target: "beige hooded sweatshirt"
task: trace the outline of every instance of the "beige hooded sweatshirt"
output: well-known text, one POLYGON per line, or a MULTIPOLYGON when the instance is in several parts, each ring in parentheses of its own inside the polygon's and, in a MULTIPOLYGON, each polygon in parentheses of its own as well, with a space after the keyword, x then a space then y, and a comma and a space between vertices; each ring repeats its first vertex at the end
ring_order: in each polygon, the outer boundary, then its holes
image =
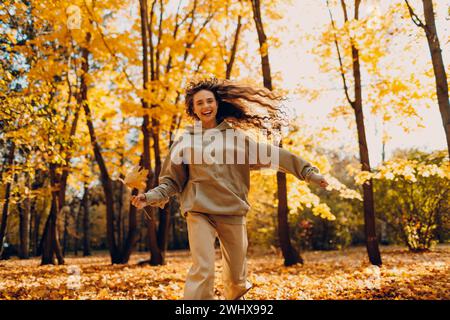
POLYGON ((319 173, 318 169, 302 158, 282 148, 252 139, 241 130, 233 128, 225 119, 215 128, 205 129, 195 125, 187 126, 183 135, 174 142, 170 149, 169 154, 163 162, 159 179, 159 185, 145 193, 146 198, 149 205, 163 207, 169 200, 170 196, 180 193, 181 212, 184 217, 190 211, 211 214, 220 219, 240 224, 249 210, 248 195, 250 184, 250 170, 269 168, 292 174, 299 179, 308 181, 309 176, 314 172, 319 173))

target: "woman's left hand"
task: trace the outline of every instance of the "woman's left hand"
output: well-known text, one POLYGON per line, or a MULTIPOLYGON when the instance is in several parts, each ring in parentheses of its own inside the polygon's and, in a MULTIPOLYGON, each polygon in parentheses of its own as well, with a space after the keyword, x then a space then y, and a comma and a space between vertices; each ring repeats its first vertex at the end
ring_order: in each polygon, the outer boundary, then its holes
POLYGON ((309 179, 309 181, 314 183, 318 185, 323 188, 325 188, 329 185, 324 176, 320 174, 312 173, 309 179))

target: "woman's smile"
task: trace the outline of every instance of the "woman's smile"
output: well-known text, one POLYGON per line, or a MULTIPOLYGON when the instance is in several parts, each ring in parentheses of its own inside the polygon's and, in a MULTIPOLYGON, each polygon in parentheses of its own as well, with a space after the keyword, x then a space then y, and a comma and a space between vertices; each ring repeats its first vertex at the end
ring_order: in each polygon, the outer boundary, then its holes
POLYGON ((212 114, 212 110, 208 110, 206 111, 202 111, 202 115, 205 116, 210 116, 212 114))

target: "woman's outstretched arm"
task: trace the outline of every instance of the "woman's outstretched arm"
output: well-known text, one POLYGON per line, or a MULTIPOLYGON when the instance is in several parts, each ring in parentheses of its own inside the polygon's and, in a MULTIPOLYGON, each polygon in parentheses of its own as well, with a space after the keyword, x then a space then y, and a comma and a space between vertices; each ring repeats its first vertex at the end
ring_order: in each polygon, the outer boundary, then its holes
POLYGON ((171 196, 177 193, 181 193, 187 181, 188 175, 188 167, 176 153, 180 151, 179 146, 179 139, 172 144, 169 153, 164 160, 161 167, 161 171, 158 180, 159 184, 154 188, 147 191, 146 193, 142 193, 132 198, 132 204, 140 208, 144 207, 148 205, 163 208, 169 200, 171 196))
POLYGON ((319 169, 311 164, 310 162, 295 154, 283 148, 270 144, 262 142, 256 142, 250 138, 249 152, 257 152, 253 159, 256 159, 256 164, 251 165, 251 169, 270 168, 283 172, 292 174, 301 180, 318 184, 322 187, 326 187, 328 184, 325 179, 320 173, 319 169))
POLYGON ((174 142, 170 149, 169 153, 163 161, 159 178, 159 185, 145 193, 146 199, 149 205, 163 207, 169 200, 171 196, 182 192, 188 177, 188 168, 186 164, 182 162, 179 152, 181 151, 179 147, 181 139, 174 142))

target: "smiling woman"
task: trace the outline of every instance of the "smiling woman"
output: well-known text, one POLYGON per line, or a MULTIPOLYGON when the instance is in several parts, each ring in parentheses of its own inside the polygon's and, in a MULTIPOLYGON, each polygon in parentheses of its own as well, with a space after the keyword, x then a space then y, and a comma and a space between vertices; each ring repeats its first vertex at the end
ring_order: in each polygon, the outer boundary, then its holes
POLYGON ((215 98, 213 92, 206 90, 201 90, 197 92, 193 98, 194 113, 202 123, 203 128, 213 128, 217 126, 216 116, 218 108, 216 99, 215 98))
POLYGON ((224 295, 226 299, 239 299, 253 286, 247 279, 246 255, 248 243, 245 217, 250 208, 247 198, 250 186, 250 170, 268 167, 292 174, 299 179, 316 183, 324 189, 328 184, 317 168, 302 158, 278 146, 254 141, 241 130, 236 129, 228 122, 233 122, 241 128, 273 129, 278 131, 285 120, 279 101, 283 98, 264 88, 253 88, 232 81, 213 78, 204 80, 191 82, 187 88, 185 100, 187 113, 196 120, 196 125, 187 127, 184 136, 174 142, 162 166, 158 186, 131 199, 132 204, 140 208, 150 205, 163 208, 171 196, 180 193, 181 212, 187 221, 189 245, 192 256, 193 264, 187 276, 184 291, 184 299, 214 299, 215 240, 218 235, 222 254, 224 295), (186 135, 188 141, 199 141, 200 148, 208 148, 211 144, 208 137, 212 133, 221 138, 216 140, 226 141, 228 136, 236 136, 241 143, 221 143, 216 146, 218 153, 228 152, 233 155, 242 150, 244 155, 242 159, 231 157, 231 161, 221 163, 202 161, 188 161, 193 152, 190 148, 181 148, 183 161, 174 161, 186 135), (265 154, 262 150, 270 150, 270 157, 276 161, 266 162, 260 155, 265 154), (266 111, 260 114, 255 111, 255 105, 266 111))

